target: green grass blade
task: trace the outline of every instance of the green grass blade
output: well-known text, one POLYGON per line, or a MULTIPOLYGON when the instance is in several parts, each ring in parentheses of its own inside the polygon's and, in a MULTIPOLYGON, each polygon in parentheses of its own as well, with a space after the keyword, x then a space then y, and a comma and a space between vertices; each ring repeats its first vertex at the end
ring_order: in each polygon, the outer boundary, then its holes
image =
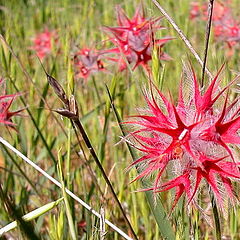
POLYGON ((73 240, 77 240, 77 235, 76 235, 74 223, 71 211, 70 205, 68 199, 68 197, 65 190, 65 186, 63 176, 62 169, 61 164, 62 166, 61 159, 60 151, 59 150, 58 157, 58 171, 60 178, 60 179, 62 186, 62 192, 66 209, 67 218, 68 220, 70 233, 73 240))
MULTIPOLYGON (((61 198, 53 202, 47 204, 43 206, 28 213, 21 218, 25 221, 30 221, 44 214, 52 209, 60 203, 63 199, 64 198, 61 198)), ((0 229, 0 237, 5 233, 11 230, 12 230, 18 226, 18 222, 16 221, 13 222, 0 229)))

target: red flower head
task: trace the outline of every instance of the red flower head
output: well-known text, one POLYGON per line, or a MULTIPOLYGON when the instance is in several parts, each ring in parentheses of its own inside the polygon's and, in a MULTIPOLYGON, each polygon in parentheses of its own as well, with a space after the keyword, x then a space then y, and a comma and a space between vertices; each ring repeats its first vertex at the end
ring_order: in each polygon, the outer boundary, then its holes
POLYGON ((211 188, 216 198, 219 205, 223 208, 223 193, 227 193, 227 196, 233 201, 235 197, 232 185, 232 179, 240 180, 239 163, 236 159, 237 149, 235 144, 240 144, 240 137, 237 132, 240 127, 240 109, 239 105, 240 99, 228 104, 228 90, 235 80, 221 90, 219 86, 219 76, 221 69, 203 94, 200 89, 193 69, 185 68, 185 72, 188 77, 180 83, 178 103, 176 107, 171 99, 170 102, 158 89, 154 88, 158 97, 154 97, 152 84, 149 94, 145 93, 145 99, 147 103, 147 109, 141 114, 132 117, 136 119, 125 123, 135 126, 135 130, 130 133, 129 137, 133 147, 137 148, 143 155, 130 165, 141 165, 142 172, 134 180, 156 173, 156 177, 153 187, 147 190, 153 190, 154 193, 165 191, 176 188, 176 193, 173 208, 181 197, 185 192, 189 203, 196 197, 203 178, 211 188), (163 173, 168 171, 172 168, 173 172, 166 175, 175 177, 166 180, 163 173), (224 101, 223 107, 219 108, 222 101, 224 101))
POLYGON ((56 44, 57 40, 57 36, 56 31, 49 31, 47 28, 45 31, 38 34, 37 34, 33 40, 33 46, 30 48, 33 50, 35 50, 37 55, 41 60, 51 53, 52 49, 52 43, 55 42, 56 44))
POLYGON ((100 71, 106 71, 104 64, 101 59, 101 57, 102 53, 94 49, 84 48, 75 53, 74 58, 74 64, 78 78, 82 78, 86 79, 93 73, 100 71))
POLYGON ((120 26, 114 27, 105 27, 105 30, 109 33, 111 37, 110 39, 116 47, 116 48, 111 49, 104 51, 110 53, 114 53, 118 54, 118 58, 112 58, 112 60, 118 62, 120 71, 121 71, 127 68, 126 60, 129 64, 133 64, 133 71, 137 66, 141 65, 148 70, 148 63, 152 58, 152 52, 154 44, 158 48, 159 54, 159 58, 163 60, 169 60, 170 58, 167 54, 162 51, 163 45, 173 38, 155 39, 155 32, 160 29, 163 29, 158 24, 161 18, 151 19, 146 19, 143 14, 140 7, 136 11, 132 19, 129 19, 121 8, 118 5, 116 10, 117 14, 117 21, 120 26))
POLYGON ((22 110, 20 110, 12 112, 9 110, 13 101, 14 101, 15 97, 19 96, 19 94, 15 94, 7 95, 5 93, 5 89, 3 79, 0 79, 0 88, 3 88, 0 90, 4 90, 0 93, 4 92, 4 95, 0 95, 0 124, 3 124, 15 129, 14 127, 14 123, 13 123, 11 118, 16 115, 16 116, 19 115, 22 110))

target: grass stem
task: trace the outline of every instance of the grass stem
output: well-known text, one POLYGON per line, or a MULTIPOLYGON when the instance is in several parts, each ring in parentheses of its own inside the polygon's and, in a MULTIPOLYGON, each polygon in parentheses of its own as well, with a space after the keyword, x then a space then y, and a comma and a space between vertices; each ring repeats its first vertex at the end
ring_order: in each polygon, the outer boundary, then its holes
POLYGON ((207 59, 208 49, 209 45, 210 33, 211 29, 212 21, 213 10, 214 0, 209 0, 208 15, 208 19, 206 29, 206 41, 205 46, 204 57, 202 69, 202 74, 201 85, 201 89, 204 85, 204 80, 206 67, 207 59))
MULTIPOLYGON (((52 177, 41 168, 24 155, 19 151, 15 148, 9 143, 1 137, 0 138, 0 142, 12 151, 18 156, 24 160, 27 163, 53 183, 60 188, 62 188, 62 184, 54 178, 52 177)), ((65 189, 66 193, 79 203, 85 208, 93 214, 100 219, 101 218, 101 214, 100 214, 96 211, 90 206, 81 199, 74 194, 74 193, 67 189, 65 189)), ((106 224, 109 226, 127 240, 134 240, 112 223, 106 219, 104 219, 106 224)))
MULTIPOLYGON (((152 1, 155 5, 161 12, 166 18, 173 27, 176 30, 180 37, 191 52, 202 67, 204 66, 204 64, 202 60, 198 54, 195 50, 190 42, 178 26, 169 14, 164 10, 157 0, 152 0, 152 1)), ((213 77, 210 71, 206 68, 206 72, 211 80, 213 77)))
POLYGON ((211 201, 213 213, 215 224, 216 240, 220 240, 222 239, 221 236, 221 229, 219 216, 217 207, 215 198, 211 190, 209 191, 211 191, 210 194, 211 201))

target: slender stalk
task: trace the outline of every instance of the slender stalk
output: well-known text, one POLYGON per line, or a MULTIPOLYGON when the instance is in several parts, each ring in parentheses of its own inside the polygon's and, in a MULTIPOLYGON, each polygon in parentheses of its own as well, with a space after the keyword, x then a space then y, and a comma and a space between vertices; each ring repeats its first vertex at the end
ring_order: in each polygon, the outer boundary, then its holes
MULTIPOLYGON (((213 11, 214 0, 209 0, 208 13, 208 19, 206 29, 206 41, 205 46, 204 59, 202 71, 201 87, 203 87, 204 83, 205 70, 206 66, 208 50, 210 34, 211 27, 212 23, 212 19, 213 11)), ((221 233, 219 216, 215 198, 214 199, 214 195, 211 189, 210 190, 209 195, 210 195, 213 213, 214 217, 216 234, 216 238, 217 240, 221 240, 221 233)))
MULTIPOLYGON (((98 183, 97 177, 96 176, 89 163, 86 155, 80 140, 80 138, 78 134, 77 130, 72 120, 71 119, 71 124, 74 130, 75 135, 77 139, 77 141, 83 155, 83 162, 87 169, 96 187, 100 193, 104 200, 104 201, 106 200, 104 196, 104 194, 101 189, 98 183)), ((76 150, 76 153, 79 157, 80 159, 80 155, 76 150)))
POLYGON ((14 158, 10 153, 6 147, 4 146, 3 145, 4 150, 10 158, 13 163, 17 168, 24 178, 25 178, 32 188, 36 193, 39 197, 40 195, 40 194, 37 189, 35 185, 37 184, 32 183, 32 182, 28 177, 26 173, 21 168, 14 158))
POLYGON ((97 98, 100 104, 102 102, 101 99, 98 89, 96 83, 95 77, 93 76, 92 78, 94 87, 96 92, 97 98))
MULTIPOLYGON (((44 176, 53 183, 60 188, 62 188, 62 184, 58 181, 52 177, 46 172, 28 158, 15 148, 9 143, 1 137, 0 138, 0 142, 12 151, 18 156, 24 160, 24 161, 30 165, 44 176)), ((67 189, 65 189, 66 193, 79 203, 85 208, 93 214, 100 219, 101 218, 101 214, 100 214, 96 211, 90 206, 74 194, 74 193, 67 189)), ((106 219, 104 219, 105 223, 117 232, 123 237, 128 240, 134 240, 112 223, 106 219)))
POLYGON ((70 185, 71 181, 70 183, 71 177, 70 179, 71 175, 70 171, 71 161, 71 122, 69 122, 68 130, 67 145, 67 152, 66 167, 66 176, 67 174, 66 181, 66 185, 69 189, 70 187, 70 185))
POLYGON ((209 44, 210 34, 211 29, 212 21, 213 10, 214 0, 209 0, 208 13, 208 19, 206 29, 206 41, 205 46, 204 57, 202 69, 202 75, 201 84, 201 88, 203 87, 204 83, 205 72, 207 60, 208 48, 209 44))
POLYGON ((62 163, 61 159, 62 157, 60 153, 61 150, 59 150, 58 155, 58 173, 60 180, 60 181, 62 185, 62 193, 64 200, 66 210, 67 220, 68 218, 69 230, 71 235, 71 239, 73 240, 77 240, 77 237, 75 228, 73 218, 71 211, 70 205, 68 199, 65 189, 64 179, 62 169, 62 163))
POLYGON ((79 119, 75 120, 74 121, 75 125, 77 126, 82 136, 84 141, 96 163, 102 174, 107 184, 110 189, 113 196, 125 220, 131 231, 131 232, 136 240, 138 239, 136 234, 129 221, 119 200, 114 190, 112 185, 105 172, 105 171, 102 166, 91 143, 79 119))
POLYGON ((217 240, 221 240, 222 239, 221 236, 221 229, 219 216, 217 207, 215 198, 211 190, 210 191, 209 195, 210 193, 210 195, 212 207, 214 217, 215 225, 216 238, 217 240))
MULTIPOLYGON (((150 208, 154 216, 159 228, 162 235, 163 239, 173 240, 176 239, 175 235, 170 223, 167 218, 162 203, 159 201, 156 203, 153 196, 150 192, 146 191, 145 193, 150 208)), ((113 99, 107 86, 106 85, 106 89, 109 97, 111 107, 113 110, 116 119, 123 136, 124 137, 126 136, 125 132, 121 123, 122 122, 119 114, 116 108, 115 107, 113 99)), ((127 143, 127 147, 133 160, 136 160, 136 155, 134 151, 130 146, 131 145, 127 143)), ((149 185, 147 181, 142 179, 142 183, 145 189, 149 185)), ((139 171, 138 168, 137 171, 139 171)), ((157 237, 157 232, 156 235, 157 237)))
POLYGON ((57 80, 51 76, 46 72, 44 68, 43 68, 46 74, 49 83, 52 87, 58 97, 63 103, 66 109, 62 109, 55 111, 64 116, 68 118, 72 121, 74 122, 80 133, 90 153, 101 172, 102 175, 105 181, 110 189, 111 193, 117 204, 133 236, 136 240, 138 239, 136 233, 135 233, 133 228, 125 213, 123 208, 116 194, 110 181, 107 176, 103 167, 87 135, 87 134, 80 121, 78 113, 78 107, 74 95, 69 98, 68 98, 64 90, 57 80))
MULTIPOLYGON (((185 44, 189 49, 201 66, 203 67, 204 64, 202 60, 198 54, 195 50, 190 42, 178 26, 175 22, 161 6, 157 0, 152 0, 152 1, 155 5, 161 12, 166 18, 173 27, 177 32, 185 44)), ((206 72, 211 80, 213 77, 209 70, 206 67, 206 72)))

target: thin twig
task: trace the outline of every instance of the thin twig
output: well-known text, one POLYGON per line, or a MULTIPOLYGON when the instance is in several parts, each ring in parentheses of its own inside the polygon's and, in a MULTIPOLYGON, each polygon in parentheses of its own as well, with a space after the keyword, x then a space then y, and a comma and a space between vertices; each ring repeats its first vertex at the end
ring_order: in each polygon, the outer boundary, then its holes
MULTIPOLYGON (((168 14, 160 5, 157 0, 152 0, 152 1, 161 12, 166 18, 173 27, 177 32, 185 44, 189 49, 192 53, 201 66, 203 67, 203 65, 204 65, 202 60, 198 54, 195 50, 190 42, 178 26, 174 21, 168 14)), ((211 80, 213 77, 211 73, 210 72, 206 66, 206 72, 211 80)))
POLYGON ((77 129, 76 129, 74 124, 72 120, 71 119, 71 124, 74 130, 75 135, 77 139, 77 141, 83 155, 83 159, 81 159, 80 155, 76 150, 76 153, 83 162, 83 163, 86 167, 96 187, 100 193, 104 200, 105 202, 106 200, 104 196, 104 194, 99 185, 98 182, 97 178, 93 170, 92 169, 90 164, 85 153, 79 137, 77 131, 77 129))
POLYGON ((208 19, 206 29, 206 41, 205 45, 204 58, 202 70, 201 89, 204 85, 205 70, 206 68, 207 58, 209 42, 210 34, 211 29, 212 21, 213 10, 214 0, 209 0, 208 13, 208 19))
MULTIPOLYGON (((52 177, 37 165, 19 151, 15 148, 9 143, 1 137, 0 138, 0 142, 12 151, 30 165, 53 183, 60 188, 62 188, 62 187, 61 183, 52 177)), ((65 189, 66 193, 79 203, 89 211, 93 214, 100 219, 101 218, 101 214, 100 214, 89 206, 89 205, 82 200, 74 194, 74 193, 67 189, 65 189)), ((105 223, 117 232, 123 237, 128 240, 134 240, 112 223, 106 219, 104 219, 105 223)))

